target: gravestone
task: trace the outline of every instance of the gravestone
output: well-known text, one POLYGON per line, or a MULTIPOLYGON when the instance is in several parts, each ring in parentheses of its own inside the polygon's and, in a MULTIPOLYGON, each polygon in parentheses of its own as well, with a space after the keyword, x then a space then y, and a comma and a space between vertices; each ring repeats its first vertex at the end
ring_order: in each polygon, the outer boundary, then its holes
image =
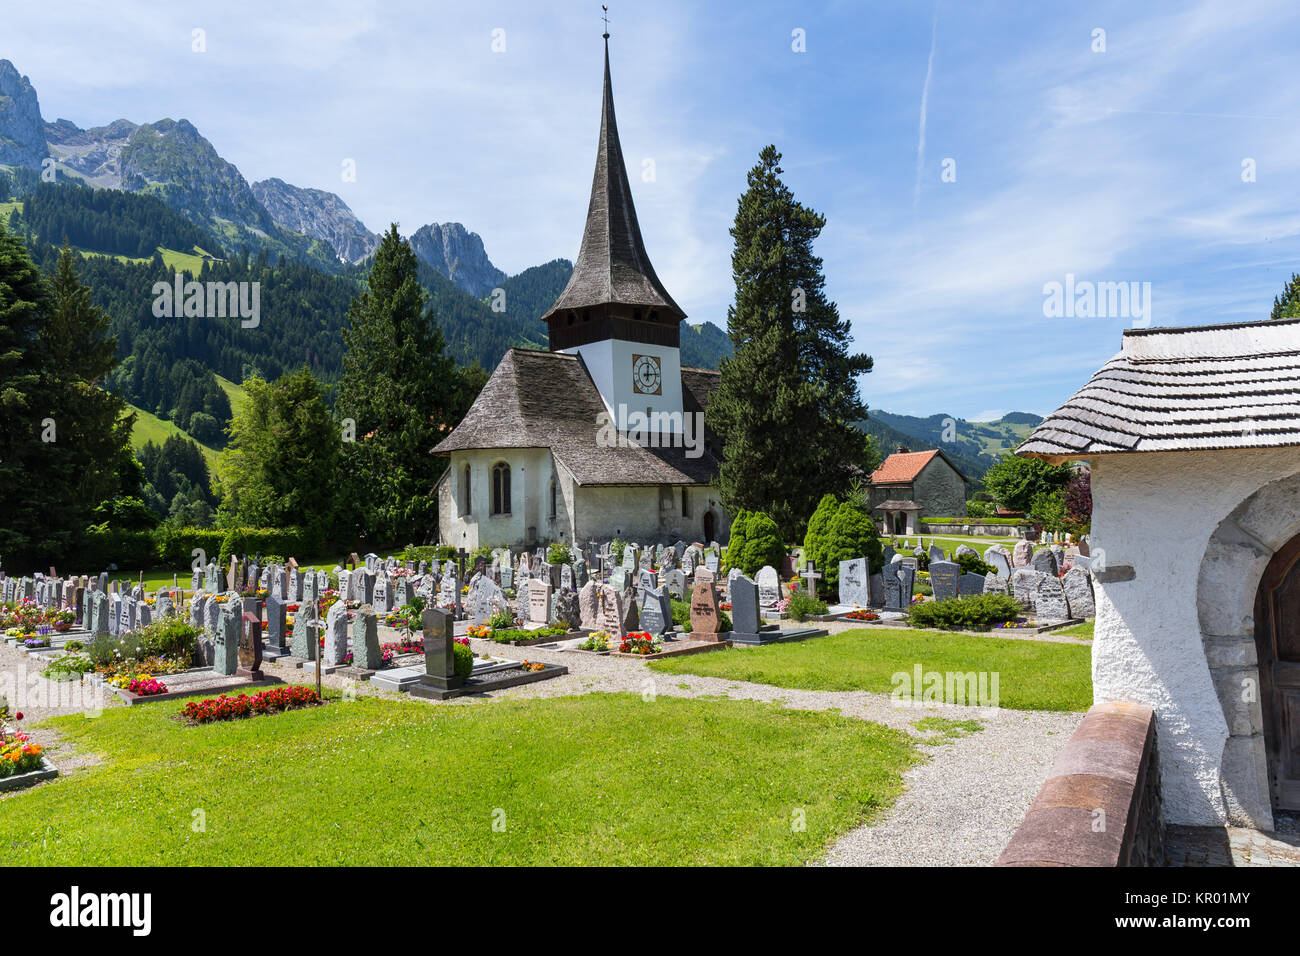
POLYGON ((351 600, 353 572, 349 570, 340 568, 338 571, 338 590, 340 600, 345 602, 351 600))
POLYGON ((1033 544, 1027 539, 1020 539, 1015 545, 1012 554, 1012 568, 1014 569, 1028 566, 1033 554, 1033 544))
POLYGON ((1050 548, 1044 548, 1034 552, 1029 565, 1035 570, 1054 578, 1058 576, 1059 566, 1055 553, 1050 548))
POLYGON ((760 601, 765 608, 775 605, 781 598, 780 580, 776 569, 770 566, 763 566, 754 580, 758 588, 760 601))
POLYGON ((1007 595, 1008 591, 1009 579, 1000 576, 994 572, 989 572, 984 576, 983 593, 992 594, 1007 595))
POLYGON ((627 633, 624 622, 623 592, 611 585, 605 585, 600 588, 600 606, 598 618, 598 628, 607 631, 612 637, 620 639, 625 638, 627 633))
POLYGON ((995 545, 986 550, 983 560, 993 568, 998 577, 1009 580, 1012 570, 1012 554, 1000 545, 995 545))
POLYGON ((1044 575, 1039 579, 1035 599, 1035 618, 1040 625, 1070 620, 1070 611, 1065 593, 1060 579, 1052 575, 1044 575))
POLYGON ((357 612, 352 624, 353 666, 365 670, 377 670, 383 667, 384 663, 377 633, 377 615, 373 606, 364 604, 357 612))
POLYGON ((241 626, 237 651, 238 661, 237 675, 259 681, 263 676, 261 669, 262 657, 261 601, 255 597, 242 600, 241 619, 241 626))
POLYGON ((319 646, 318 637, 319 630, 316 606, 314 602, 301 604, 295 617, 290 638, 290 652, 293 657, 308 661, 316 660, 319 646))
POLYGON ((723 640, 717 588, 712 582, 699 582, 693 588, 691 594, 690 609, 691 635, 692 639, 713 643, 723 640))
POLYGON ((586 585, 589 579, 589 574, 587 561, 580 557, 572 566, 573 581, 572 585, 575 589, 580 588, 586 585))
POLYGON ((437 692, 458 688, 464 685, 464 679, 455 674, 454 631, 454 618, 450 612, 436 608, 426 607, 422 616, 422 626, 425 663, 425 672, 410 692, 413 696, 424 697, 437 696, 437 692))
POLYGON ((104 590, 97 590, 92 593, 90 604, 90 621, 88 629, 92 635, 108 634, 109 597, 104 590))
POLYGON ((393 610, 393 602, 391 598, 392 591, 389 579, 382 573, 376 576, 373 587, 373 606, 377 612, 386 614, 393 610))
POLYGON ((704 563, 705 567, 716 575, 720 569, 720 563, 718 553, 710 551, 705 554, 704 563))
POLYGON ((662 590, 652 587, 643 591, 641 600, 639 629, 656 636, 663 635, 672 629, 672 614, 669 596, 662 590))
POLYGON ((226 593, 226 601, 218 606, 218 614, 213 639, 213 662, 212 667, 215 674, 226 676, 234 676, 239 666, 240 643, 243 634, 241 597, 238 592, 231 590, 226 593))
POLYGON ((582 628, 593 629, 598 628, 599 600, 599 586, 595 580, 589 580, 578 592, 579 602, 580 624, 582 628))
POLYGON ((914 582, 914 571, 904 563, 897 561, 886 567, 884 574, 885 600, 885 609, 891 611, 906 611, 910 606, 914 582))
POLYGON ((1040 578, 1045 576, 1031 568, 1021 567, 1014 570, 1011 579, 1011 585, 1012 595, 1020 606, 1027 611, 1033 611, 1040 578))
POLYGON ((552 588, 548 580, 538 578, 529 581, 528 590, 528 615, 526 620, 532 623, 545 624, 549 623, 550 613, 552 588))
MULTIPOLYGON (((733 634, 742 640, 757 641, 761 630, 760 595, 757 583, 742 574, 731 579, 731 616, 733 634)), ((697 591, 693 589, 692 610, 694 615, 694 597, 697 591)))
POLYGON ((553 595, 550 619, 550 623, 564 625, 569 631, 576 630, 582 626, 582 621, 579 603, 578 593, 569 589, 561 589, 553 595))
POLYGON ((155 606, 159 620, 174 616, 174 609, 171 594, 165 590, 160 590, 157 595, 155 606))
POLYGON ((507 563, 500 568, 500 586, 504 589, 513 589, 515 585, 515 572, 507 563))
POLYGON ((975 549, 965 544, 961 544, 954 550, 954 561, 965 555, 972 555, 978 558, 980 557, 979 552, 975 549))
POLYGON ((347 608, 342 600, 337 600, 329 608, 326 615, 325 630, 325 643, 322 659, 325 664, 336 666, 343 664, 347 655, 348 627, 347 608))
POLYGON ((856 558, 839 562, 838 571, 838 592, 840 604, 853 607, 865 607, 871 604, 868 577, 868 564, 866 558, 856 558))
POLYGON ((638 587, 642 592, 658 587, 658 582, 654 573, 648 570, 643 570, 638 573, 638 587))
POLYGON ((572 565, 565 564, 560 567, 560 577, 559 584, 561 589, 566 590, 574 590, 574 577, 572 565))
POLYGON ((966 572, 959 577, 959 596, 965 598, 979 595, 984 592, 985 576, 974 572, 966 572))
POLYGON ((686 577, 680 569, 674 568, 667 571, 664 576, 665 582, 665 586, 670 595, 680 600, 685 600, 686 594, 686 577))
POLYGON ((625 634, 639 630, 639 611, 634 591, 630 588, 621 593, 623 609, 623 615, 622 628, 625 634))
POLYGON ((944 561, 932 561, 929 569, 931 585, 934 599, 940 601, 956 598, 959 592, 959 580, 962 572, 959 563, 944 561))
POLYGON ((870 574, 868 578, 869 606, 876 607, 883 606, 885 601, 884 574, 881 572, 875 572, 870 574))
POLYGON ((477 624, 486 624, 499 609, 508 607, 504 592, 490 579, 486 577, 481 577, 476 587, 471 588, 469 608, 469 614, 472 621, 477 624))
POLYGON ((929 562, 932 564, 936 562, 942 562, 947 560, 944 550, 934 545, 931 545, 928 552, 929 562))
POLYGON ((267 651, 276 656, 283 656, 291 652, 285 642, 287 622, 287 602, 272 589, 268 593, 266 601, 266 616, 267 624, 266 631, 267 651))
POLYGON ((609 583, 614 587, 621 592, 627 589, 629 580, 629 575, 626 569, 620 566, 614 569, 611 573, 609 579, 609 583))
POLYGON ((1089 572, 1083 568, 1075 567, 1065 573, 1062 584, 1068 604, 1069 616, 1073 618, 1090 618, 1095 616, 1095 601, 1089 572))

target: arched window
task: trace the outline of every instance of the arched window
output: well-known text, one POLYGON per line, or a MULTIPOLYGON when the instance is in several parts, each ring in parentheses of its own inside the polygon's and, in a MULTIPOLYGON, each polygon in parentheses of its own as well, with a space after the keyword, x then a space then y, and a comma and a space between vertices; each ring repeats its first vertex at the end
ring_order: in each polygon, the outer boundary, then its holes
POLYGON ((460 512, 462 516, 471 514, 471 466, 467 463, 464 467, 461 475, 460 494, 460 504, 461 508, 460 512))
POLYGON ((493 466, 492 473, 492 498, 491 515, 507 515, 511 513, 510 468, 508 464, 501 462, 493 466))
POLYGON ((554 520, 557 515, 557 490, 555 480, 551 479, 549 486, 549 517, 554 520))

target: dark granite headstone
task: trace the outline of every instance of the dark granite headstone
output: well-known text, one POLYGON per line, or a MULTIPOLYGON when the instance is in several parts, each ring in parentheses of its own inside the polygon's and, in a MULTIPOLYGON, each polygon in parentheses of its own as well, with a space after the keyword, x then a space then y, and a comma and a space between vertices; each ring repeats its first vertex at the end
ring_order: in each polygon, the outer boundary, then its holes
POLYGON ((943 560, 932 560, 929 565, 930 581, 933 592, 934 600, 941 601, 956 598, 959 592, 959 583, 962 572, 960 564, 943 560))
POLYGON ((426 672, 411 692, 416 696, 426 696, 420 693, 422 687, 445 690, 461 687, 465 681, 455 674, 454 637, 454 619, 451 612, 427 606, 422 615, 422 625, 426 672))

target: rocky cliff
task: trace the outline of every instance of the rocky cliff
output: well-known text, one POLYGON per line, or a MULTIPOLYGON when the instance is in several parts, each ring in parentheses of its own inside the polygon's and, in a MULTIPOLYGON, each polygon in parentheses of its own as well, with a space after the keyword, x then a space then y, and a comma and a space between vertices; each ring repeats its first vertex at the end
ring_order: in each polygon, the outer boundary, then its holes
POLYGON ((369 256, 379 244, 379 236, 369 231, 340 197, 327 191, 290 185, 277 177, 252 184, 252 191, 278 225, 328 243, 343 262, 357 263, 369 256))
POLYGON ((494 266, 488 258, 479 235, 468 231, 461 223, 431 224, 422 227, 409 238, 416 255, 433 268, 450 278, 460 288, 479 298, 487 295, 505 280, 505 273, 494 266))
POLYGON ((0 60, 0 164, 39 169, 48 152, 45 137, 45 125, 41 117, 37 93, 26 76, 21 76, 9 60, 0 60))

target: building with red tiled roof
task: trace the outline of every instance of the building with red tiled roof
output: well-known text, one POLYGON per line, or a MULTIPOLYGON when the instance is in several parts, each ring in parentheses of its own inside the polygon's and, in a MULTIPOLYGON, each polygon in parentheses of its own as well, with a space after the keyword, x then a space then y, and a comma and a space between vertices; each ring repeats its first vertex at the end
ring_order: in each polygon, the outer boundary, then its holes
POLYGON ((902 446, 897 452, 888 456, 872 474, 870 480, 870 503, 884 534, 918 534, 920 516, 943 517, 961 517, 965 515, 966 478, 940 449, 914 452, 902 446))

